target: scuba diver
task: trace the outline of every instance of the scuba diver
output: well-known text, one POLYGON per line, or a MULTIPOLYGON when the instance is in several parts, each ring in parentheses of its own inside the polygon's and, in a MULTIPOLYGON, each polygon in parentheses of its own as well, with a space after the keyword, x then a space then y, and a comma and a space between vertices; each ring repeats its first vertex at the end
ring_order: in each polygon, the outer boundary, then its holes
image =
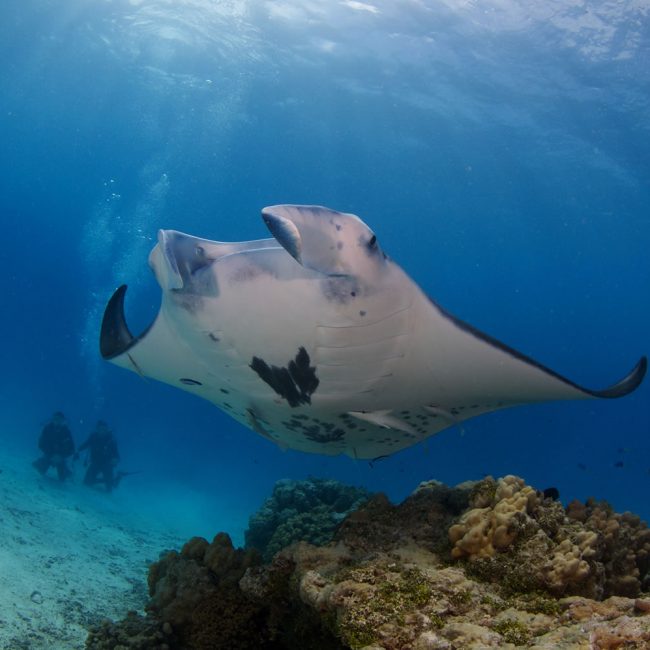
POLYGON ((74 442, 69 428, 65 422, 65 417, 62 412, 58 411, 53 414, 50 420, 43 428, 38 441, 39 448, 43 455, 31 464, 44 476, 51 465, 56 467, 59 480, 63 481, 73 474, 67 465, 67 459, 74 454, 75 450, 74 442))
POLYGON ((120 457, 116 441, 112 431, 103 420, 98 420, 95 428, 86 441, 79 447, 79 451, 89 450, 89 457, 86 461, 87 468, 83 484, 90 486, 103 482, 108 492, 115 488, 126 473, 121 472, 115 473, 115 468, 119 461, 120 457))

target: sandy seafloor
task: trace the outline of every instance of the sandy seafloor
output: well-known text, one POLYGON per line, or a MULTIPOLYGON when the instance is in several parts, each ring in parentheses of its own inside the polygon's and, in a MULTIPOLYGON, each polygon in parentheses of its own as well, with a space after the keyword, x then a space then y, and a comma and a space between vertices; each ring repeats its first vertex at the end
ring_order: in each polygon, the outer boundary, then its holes
POLYGON ((227 503, 217 512, 204 496, 188 493, 182 486, 154 485, 127 476, 122 486, 112 494, 82 486, 83 466, 76 462, 74 479, 62 484, 53 476, 40 477, 30 465, 36 454, 30 456, 13 451, 2 451, 0 459, 0 650, 73 650, 84 647, 88 625, 105 618, 121 619, 129 609, 142 610, 147 596, 147 567, 164 549, 179 548, 191 536, 201 534, 209 538, 220 530, 228 530, 236 544, 241 544, 249 513, 229 512, 227 503))

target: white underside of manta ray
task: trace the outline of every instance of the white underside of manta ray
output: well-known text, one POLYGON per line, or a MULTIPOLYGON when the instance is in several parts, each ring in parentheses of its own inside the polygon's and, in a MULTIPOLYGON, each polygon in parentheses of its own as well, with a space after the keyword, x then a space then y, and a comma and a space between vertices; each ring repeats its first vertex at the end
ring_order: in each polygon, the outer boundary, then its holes
POLYGON ((601 391, 585 389, 452 316, 427 297, 407 274, 382 252, 372 231, 356 216, 316 206, 282 205, 265 208, 261 215, 274 238, 255 241, 228 243, 205 240, 171 230, 162 230, 148 260, 162 289, 161 310, 149 329, 134 337, 126 325, 123 306, 126 286, 119 287, 106 306, 99 345, 103 358, 147 377, 155 378, 211 401, 241 423, 283 447, 330 455, 345 453, 355 458, 372 459, 392 454, 468 418, 518 404, 554 400, 622 397, 638 388, 648 365, 645 356, 623 380, 601 391))

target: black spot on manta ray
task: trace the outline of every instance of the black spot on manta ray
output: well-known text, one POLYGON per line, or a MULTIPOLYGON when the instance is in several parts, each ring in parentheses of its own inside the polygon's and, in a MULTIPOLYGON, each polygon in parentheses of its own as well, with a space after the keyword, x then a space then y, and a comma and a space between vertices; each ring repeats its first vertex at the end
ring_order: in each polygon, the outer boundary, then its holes
POLYGON ((264 360, 255 355, 252 360, 250 366, 258 375, 264 381, 279 395, 287 400, 290 406, 294 408, 304 404, 310 404, 312 395, 319 385, 319 380, 316 375, 316 368, 309 365, 310 358, 305 348, 301 346, 295 358, 288 363, 288 367, 269 366, 264 360))
POLYGON ((322 293, 326 300, 342 304, 347 304, 352 298, 356 297, 359 287, 356 279, 349 276, 329 276, 321 280, 320 287, 322 293))
POLYGON ((202 385, 202 382, 189 378, 180 378, 179 381, 184 384, 186 385, 193 386, 198 386, 202 385))
POLYGON ((336 428, 334 431, 323 433, 315 431, 308 431, 304 433, 305 437, 306 437, 312 441, 323 444, 328 443, 339 441, 345 436, 345 432, 341 429, 336 428))

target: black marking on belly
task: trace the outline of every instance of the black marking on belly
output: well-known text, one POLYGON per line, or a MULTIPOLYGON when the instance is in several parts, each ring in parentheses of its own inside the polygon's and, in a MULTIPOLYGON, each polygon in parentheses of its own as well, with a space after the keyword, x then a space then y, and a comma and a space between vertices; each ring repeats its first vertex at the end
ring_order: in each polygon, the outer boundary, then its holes
POLYGON ((282 421, 282 425, 285 429, 294 433, 299 434, 312 441, 320 444, 339 443, 343 440, 346 433, 345 429, 339 427, 333 422, 316 418, 301 419, 296 415, 292 415, 290 419, 282 421))
POLYGON ((180 378, 179 381, 184 384, 190 386, 201 386, 203 382, 189 378, 180 378))
POLYGON ((360 288, 356 279, 351 276, 329 276, 320 281, 320 286, 322 293, 326 300, 340 304, 347 304, 359 293, 360 288))
MULTIPOLYGON (((340 441, 344 438, 345 434, 344 430, 338 428, 328 432, 321 432, 318 430, 309 430, 304 433, 305 437, 314 442, 323 444, 340 441)), ((313 429, 310 426, 309 429, 313 429)))
POLYGON ((310 358, 304 347, 300 347, 294 360, 289 361, 288 367, 269 366, 262 358, 254 356, 250 366, 277 394, 286 399, 290 406, 295 408, 303 404, 311 404, 311 396, 319 386, 319 380, 316 375, 316 366, 310 366, 310 358))

